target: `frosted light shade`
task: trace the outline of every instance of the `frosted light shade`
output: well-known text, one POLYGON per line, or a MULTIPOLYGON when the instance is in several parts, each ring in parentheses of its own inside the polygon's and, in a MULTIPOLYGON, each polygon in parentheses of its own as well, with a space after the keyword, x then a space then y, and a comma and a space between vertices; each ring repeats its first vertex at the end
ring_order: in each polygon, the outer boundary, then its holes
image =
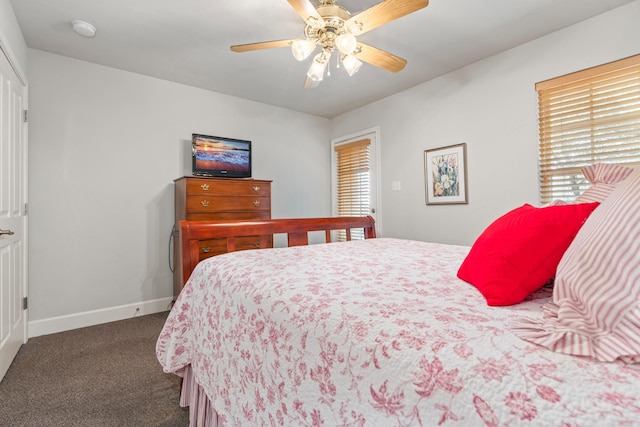
POLYGON ((350 76, 352 76, 359 70, 363 63, 354 56, 352 55, 347 55, 349 56, 345 56, 342 60, 343 65, 350 76))
POLYGON ((324 72, 328 63, 327 59, 323 56, 322 52, 316 55, 307 74, 308 77, 314 81, 322 81, 323 79, 324 72))
POLYGON ((80 35, 90 38, 94 37, 96 33, 96 27, 90 23, 80 20, 72 20, 72 27, 75 32, 80 35))
POLYGON ((314 50, 316 45, 315 41, 308 39, 302 40, 296 40, 292 45, 292 51, 293 55, 298 61, 302 61, 308 57, 314 50))
POLYGON ((357 42, 356 38, 353 34, 349 33, 344 33, 335 38, 335 45, 341 53, 345 55, 349 55, 353 53, 357 46, 357 42))

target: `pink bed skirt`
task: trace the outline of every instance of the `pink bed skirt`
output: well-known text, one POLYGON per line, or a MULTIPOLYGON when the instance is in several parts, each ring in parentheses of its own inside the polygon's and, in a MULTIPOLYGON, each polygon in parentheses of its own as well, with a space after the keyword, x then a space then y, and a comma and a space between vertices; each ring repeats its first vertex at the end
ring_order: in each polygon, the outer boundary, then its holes
POLYGON ((180 407, 189 407, 189 411, 190 427, 218 427, 218 415, 201 386, 196 382, 190 365, 188 365, 184 371, 180 397, 180 407))

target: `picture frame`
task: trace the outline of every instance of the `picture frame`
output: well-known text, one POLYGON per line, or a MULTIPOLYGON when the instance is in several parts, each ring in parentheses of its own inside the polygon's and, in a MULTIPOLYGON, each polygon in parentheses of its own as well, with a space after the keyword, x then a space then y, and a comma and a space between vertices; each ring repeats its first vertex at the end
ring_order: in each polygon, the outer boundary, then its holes
POLYGON ((425 172, 425 196, 427 205, 468 204, 466 143, 459 144, 424 150, 425 172))

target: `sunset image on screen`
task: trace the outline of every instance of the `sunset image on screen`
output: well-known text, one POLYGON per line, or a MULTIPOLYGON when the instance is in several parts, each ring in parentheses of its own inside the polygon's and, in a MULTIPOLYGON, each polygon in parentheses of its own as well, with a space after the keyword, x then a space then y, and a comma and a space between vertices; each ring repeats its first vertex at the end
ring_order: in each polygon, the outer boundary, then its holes
POLYGON ((200 170, 220 170, 234 172, 244 172, 248 171, 249 165, 249 149, 246 142, 239 142, 223 140, 196 138, 195 143, 195 150, 196 168, 200 170))

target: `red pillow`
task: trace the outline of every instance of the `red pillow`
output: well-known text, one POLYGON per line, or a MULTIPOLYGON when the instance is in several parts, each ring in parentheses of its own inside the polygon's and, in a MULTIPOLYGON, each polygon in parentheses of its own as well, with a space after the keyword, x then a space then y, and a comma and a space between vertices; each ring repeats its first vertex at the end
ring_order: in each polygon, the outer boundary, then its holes
POLYGON ((489 306, 513 305, 523 301, 529 294, 538 289, 554 277, 556 269, 564 253, 589 215, 600 204, 597 202, 543 207, 539 208, 526 204, 509 212, 496 220, 479 236, 458 271, 458 277, 476 286, 486 299, 489 306))

